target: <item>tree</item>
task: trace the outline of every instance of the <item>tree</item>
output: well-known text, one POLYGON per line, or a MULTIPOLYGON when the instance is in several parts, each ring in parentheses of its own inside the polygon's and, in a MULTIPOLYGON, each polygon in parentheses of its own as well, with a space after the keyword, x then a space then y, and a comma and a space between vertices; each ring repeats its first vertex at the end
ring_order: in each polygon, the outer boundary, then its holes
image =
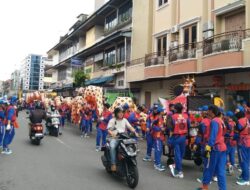
POLYGON ((74 83, 76 87, 80 87, 85 86, 85 80, 88 79, 89 79, 89 75, 87 74, 82 70, 78 70, 73 73, 74 83))

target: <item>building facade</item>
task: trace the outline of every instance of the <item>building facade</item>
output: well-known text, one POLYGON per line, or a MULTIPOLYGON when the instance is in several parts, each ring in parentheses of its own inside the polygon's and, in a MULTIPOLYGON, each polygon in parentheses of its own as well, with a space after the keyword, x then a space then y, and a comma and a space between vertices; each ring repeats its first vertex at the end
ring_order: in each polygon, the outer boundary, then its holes
POLYGON ((11 84, 10 91, 10 95, 13 95, 18 96, 18 94, 20 87, 20 72, 19 70, 15 70, 11 75, 11 84))
POLYGON ((72 60, 80 60, 83 64, 85 73, 89 74, 90 80, 86 81, 86 85, 92 85, 103 86, 107 91, 110 89, 123 92, 127 90, 128 86, 126 80, 126 62, 130 61, 131 51, 132 15, 132 7, 133 5, 132 0, 110 0, 98 8, 92 15, 88 16, 84 15, 80 15, 77 22, 70 28, 69 33, 62 38, 59 43, 48 52, 48 56, 53 59, 54 66, 53 69, 53 77, 54 83, 52 86, 53 90, 61 91, 63 96, 71 95, 64 90, 72 86, 73 80, 72 73, 79 67, 75 67, 72 60))
POLYGON ((29 54, 22 62, 20 72, 20 82, 21 90, 25 92, 28 91, 30 91, 43 90, 44 86, 44 82, 45 66, 47 64, 51 64, 51 61, 46 57, 42 57, 44 56, 33 54, 29 54))
POLYGON ((149 106, 157 101, 159 97, 170 99, 176 86, 183 83, 182 76, 195 76, 198 94, 203 95, 217 95, 223 98, 227 104, 228 103, 244 100, 250 101, 250 75, 249 65, 250 67, 250 1, 237 0, 152 0, 139 1, 134 0, 133 13, 132 58, 126 70, 128 80, 130 87, 138 89, 136 96, 140 103, 144 103, 149 106))

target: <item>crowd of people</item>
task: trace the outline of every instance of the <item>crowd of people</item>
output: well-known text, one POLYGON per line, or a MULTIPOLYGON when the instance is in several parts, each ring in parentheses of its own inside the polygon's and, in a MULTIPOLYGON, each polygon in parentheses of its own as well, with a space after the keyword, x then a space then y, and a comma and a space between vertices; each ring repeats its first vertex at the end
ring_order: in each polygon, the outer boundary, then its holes
MULTIPOLYGON (((100 116, 96 108, 86 103, 84 104, 79 112, 79 127, 82 138, 88 138, 92 131, 94 123, 96 124, 96 151, 100 151, 106 144, 108 135, 113 139, 110 141, 111 153, 112 171, 116 171, 116 149, 117 143, 116 139, 117 131, 115 134, 113 128, 120 133, 126 132, 135 134, 134 138, 139 143, 141 138, 146 140, 146 154, 142 161, 154 163, 154 168, 159 171, 165 171, 166 167, 162 162, 162 157, 164 146, 168 146, 169 154, 173 156, 174 164, 169 165, 172 177, 183 179, 184 175, 182 165, 183 159, 186 153, 186 149, 189 149, 197 155, 201 155, 203 163, 203 176, 197 179, 202 185, 199 189, 206 190, 212 181, 218 181, 218 187, 222 190, 226 189, 226 175, 233 175, 235 170, 239 170, 242 174, 238 176, 236 184, 241 185, 250 185, 249 179, 250 145, 250 109, 245 101, 241 105, 239 104, 234 111, 226 111, 214 105, 205 105, 199 108, 199 122, 194 127, 192 124, 192 116, 184 110, 183 105, 179 103, 169 105, 168 113, 160 104, 155 103, 152 107, 148 109, 144 106, 136 105, 130 106, 126 103, 121 107, 117 107, 112 113, 110 110, 110 105, 104 102, 104 109, 100 116), (191 145, 187 140, 190 134, 190 129, 195 127, 197 130, 197 134, 191 145)), ((16 124, 15 99, 1 103, 0 117, 1 127, 0 138, 1 142, 0 146, 3 147, 2 153, 11 155, 11 151, 8 147, 14 137, 16 124)), ((61 127, 63 128, 65 124, 65 120, 71 121, 70 114, 70 107, 63 103, 59 107, 51 106, 59 112, 61 116, 61 127)), ((36 108, 29 106, 30 111, 36 108)))

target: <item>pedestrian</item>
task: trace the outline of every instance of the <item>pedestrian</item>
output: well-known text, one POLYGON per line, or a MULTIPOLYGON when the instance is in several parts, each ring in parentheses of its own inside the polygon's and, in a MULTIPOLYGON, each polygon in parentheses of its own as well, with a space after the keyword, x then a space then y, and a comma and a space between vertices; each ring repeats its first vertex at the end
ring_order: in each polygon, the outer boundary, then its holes
POLYGON ((184 176, 182 168, 182 161, 185 154, 186 146, 186 137, 188 133, 188 130, 190 126, 190 121, 187 114, 183 112, 183 108, 182 104, 178 103, 174 105, 175 110, 175 114, 172 115, 172 123, 173 129, 172 127, 171 134, 172 134, 170 137, 169 144, 173 147, 174 151, 174 157, 175 165, 170 165, 170 169, 173 177, 178 178, 184 178, 184 176))
POLYGON ((84 105, 80 112, 80 125, 81 133, 81 137, 88 138, 89 136, 89 132, 90 122, 92 118, 92 114, 90 108, 88 104, 84 104, 84 105))
POLYGON ((218 186, 220 190, 226 190, 226 174, 225 170, 226 162, 226 152, 227 148, 225 143, 224 136, 226 132, 226 128, 224 123, 221 117, 221 113, 218 107, 214 105, 210 105, 208 109, 208 113, 212 119, 210 126, 210 132, 208 142, 205 147, 205 156, 207 157, 208 161, 207 165, 203 173, 203 182, 202 180, 203 186, 197 189, 202 190, 208 190, 209 185, 212 180, 213 175, 216 174, 218 178, 218 186))
POLYGON ((104 109, 102 114, 100 118, 98 119, 97 128, 96 145, 96 151, 100 151, 101 149, 100 143, 102 139, 102 146, 103 148, 106 144, 106 138, 108 134, 107 127, 107 126, 109 122, 111 118, 112 120, 112 113, 109 111, 110 105, 107 103, 104 104, 104 109))
POLYGON ((155 154, 154 158, 155 158, 154 164, 154 168, 159 171, 165 171, 165 167, 161 162, 161 158, 163 150, 164 134, 165 128, 164 124, 164 120, 161 114, 164 110, 162 109, 164 108, 158 107, 157 113, 157 117, 152 122, 152 135, 154 142, 154 150, 155 154))
POLYGON ((0 101, 0 150, 2 153, 3 145, 3 141, 5 133, 5 126, 4 124, 5 114, 4 101, 0 101))
POLYGON ((232 111, 228 111, 225 116, 224 119, 224 120, 226 127, 225 141, 227 146, 227 173, 228 175, 232 175, 234 171, 235 163, 235 157, 237 142, 238 141, 234 140, 235 130, 236 124, 233 120, 234 114, 232 111))
POLYGON ((7 102, 7 106, 5 114, 5 124, 6 128, 5 129, 5 133, 3 141, 3 149, 2 153, 7 155, 12 154, 12 151, 9 147, 9 146, 12 142, 14 138, 15 134, 15 128, 18 128, 18 125, 16 115, 16 111, 14 107, 15 104, 17 100, 17 98, 13 96, 10 100, 11 101, 7 102))
POLYGON ((157 120, 158 118, 158 110, 159 106, 158 104, 154 104, 152 109, 151 112, 152 113, 149 113, 148 117, 146 123, 147 121, 146 129, 147 127, 146 132, 147 149, 147 151, 145 157, 144 156, 143 161, 150 161, 148 162, 152 161, 151 157, 153 145, 154 141, 153 143, 152 128, 153 121, 157 120))
POLYGON ((246 185, 250 185, 249 178, 249 174, 250 150, 250 126, 248 118, 245 115, 244 109, 242 106, 238 106, 238 107, 236 110, 236 116, 238 120, 237 127, 237 128, 239 131, 239 141, 238 143, 239 149, 238 149, 240 157, 240 168, 241 166, 242 173, 237 182, 236 181, 237 184, 242 186, 246 185))
POLYGON ((60 119, 60 123, 62 128, 63 127, 64 129, 65 124, 65 120, 67 115, 68 107, 64 101, 59 108, 59 112, 61 116, 60 119))

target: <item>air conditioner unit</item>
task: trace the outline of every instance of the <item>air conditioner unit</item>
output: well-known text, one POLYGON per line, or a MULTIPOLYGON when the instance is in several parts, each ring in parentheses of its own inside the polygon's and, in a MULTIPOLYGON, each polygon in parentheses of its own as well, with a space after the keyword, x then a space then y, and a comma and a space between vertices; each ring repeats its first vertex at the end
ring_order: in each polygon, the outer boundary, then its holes
POLYGON ((177 25, 173 26, 171 29, 171 33, 177 33, 179 30, 179 26, 177 25))
POLYGON ((171 42, 171 48, 176 48, 178 45, 178 41, 175 41, 171 42))
POLYGON ((214 31, 207 31, 203 33, 203 38, 206 39, 210 38, 214 35, 214 31))
POLYGON ((208 22, 203 25, 203 31, 206 32, 204 31, 214 30, 214 23, 211 21, 208 22))

